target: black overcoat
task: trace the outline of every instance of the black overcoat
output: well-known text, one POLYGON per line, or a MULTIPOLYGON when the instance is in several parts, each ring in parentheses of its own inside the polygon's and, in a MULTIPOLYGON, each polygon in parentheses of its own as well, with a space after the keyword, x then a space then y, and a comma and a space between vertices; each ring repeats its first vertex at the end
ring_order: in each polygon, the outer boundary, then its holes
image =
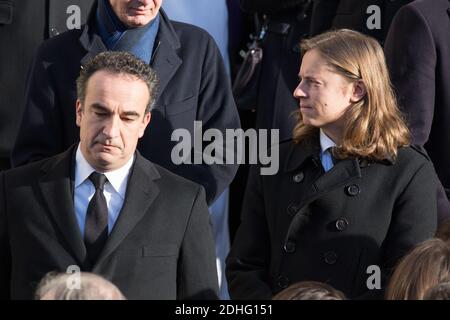
POLYGON ((319 158, 320 145, 317 137, 298 144, 288 141, 280 144, 280 169, 279 174, 262 176, 257 168, 253 168, 246 192, 241 223, 227 260, 226 270, 230 294, 233 299, 269 299, 276 293, 293 283, 304 280, 314 280, 328 283, 352 298, 367 294, 371 296, 380 296, 381 292, 369 293, 366 284, 368 277, 367 268, 373 264, 381 269, 381 284, 383 289, 389 271, 404 253, 418 243, 433 236, 436 228, 436 182, 432 165, 425 155, 409 147, 401 148, 395 161, 371 162, 354 158, 338 161, 330 171, 324 173, 319 158))

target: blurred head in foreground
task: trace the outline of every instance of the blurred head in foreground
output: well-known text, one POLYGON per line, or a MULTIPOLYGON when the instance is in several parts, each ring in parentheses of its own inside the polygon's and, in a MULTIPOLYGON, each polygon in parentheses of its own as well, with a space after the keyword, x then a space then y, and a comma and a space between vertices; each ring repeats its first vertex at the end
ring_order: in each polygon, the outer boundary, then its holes
POLYGON ((346 300, 345 295, 340 291, 335 289, 329 285, 324 283, 313 281, 304 281, 293 284, 279 293, 273 297, 273 300, 346 300))
POLYGON ((98 275, 91 273, 77 273, 71 274, 50 272, 42 279, 37 288, 35 296, 36 300, 126 300, 126 299, 118 288, 109 281, 98 275))

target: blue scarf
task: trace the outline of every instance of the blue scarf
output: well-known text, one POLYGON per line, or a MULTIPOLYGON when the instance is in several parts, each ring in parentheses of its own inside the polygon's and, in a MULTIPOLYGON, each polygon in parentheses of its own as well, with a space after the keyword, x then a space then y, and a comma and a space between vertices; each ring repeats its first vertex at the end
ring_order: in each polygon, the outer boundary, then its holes
POLYGON ((98 27, 99 34, 108 50, 115 51, 125 51, 133 53, 136 56, 149 64, 152 56, 152 53, 156 37, 159 27, 160 18, 159 14, 148 24, 139 28, 129 28, 120 21, 114 12, 108 0, 99 0, 96 15, 97 29, 98 27))

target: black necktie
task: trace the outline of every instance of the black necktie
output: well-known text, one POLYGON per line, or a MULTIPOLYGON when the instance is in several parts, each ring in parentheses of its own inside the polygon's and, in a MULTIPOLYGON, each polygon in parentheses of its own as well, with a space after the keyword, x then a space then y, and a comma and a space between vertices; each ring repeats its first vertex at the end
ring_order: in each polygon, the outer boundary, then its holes
POLYGON ((86 215, 85 226, 85 232, 84 239, 88 257, 91 263, 94 264, 103 248, 108 236, 108 210, 106 200, 103 191, 104 185, 107 180, 106 176, 97 172, 93 172, 89 177, 96 189, 94 194, 89 203, 86 215))

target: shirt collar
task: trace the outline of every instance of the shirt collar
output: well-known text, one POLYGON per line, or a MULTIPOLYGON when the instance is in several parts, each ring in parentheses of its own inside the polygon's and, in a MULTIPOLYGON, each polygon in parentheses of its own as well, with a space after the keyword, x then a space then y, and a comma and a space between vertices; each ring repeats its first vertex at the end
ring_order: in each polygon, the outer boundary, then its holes
POLYGON ((336 146, 336 144, 332 139, 328 137, 322 129, 320 129, 320 141, 321 151, 322 153, 328 149, 336 146))
MULTIPOLYGON (((115 191, 120 194, 123 199, 125 198, 126 188, 129 176, 134 160, 135 155, 133 155, 125 165, 118 169, 104 173, 110 183, 115 191)), ((80 185, 86 181, 92 172, 96 171, 88 162, 85 158, 81 151, 79 143, 76 153, 75 178, 75 189, 80 185)))

